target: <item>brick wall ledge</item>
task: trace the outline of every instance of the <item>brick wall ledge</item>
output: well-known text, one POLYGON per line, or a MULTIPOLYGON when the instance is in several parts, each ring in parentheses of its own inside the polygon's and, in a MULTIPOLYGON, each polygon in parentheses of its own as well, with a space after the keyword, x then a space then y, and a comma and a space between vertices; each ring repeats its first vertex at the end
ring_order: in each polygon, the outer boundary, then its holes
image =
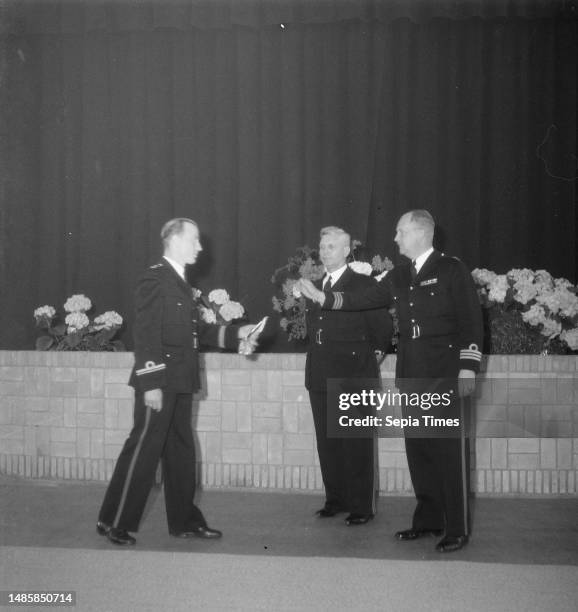
MULTIPOLYGON (((133 391, 126 383, 133 361, 132 353, 108 353, 0 351, 0 474, 34 478, 107 481, 132 422, 133 391)), ((322 487, 308 396, 303 386, 304 354, 258 354, 249 358, 227 353, 207 353, 203 355, 205 387, 194 402, 194 424, 198 445, 200 482, 206 487, 224 487, 321 492, 322 487)), ((481 495, 576 495, 578 463, 578 356, 535 356, 495 355, 484 357, 476 411, 479 435, 472 446, 472 489, 481 495), (503 437, 503 424, 513 413, 528 430, 541 432, 541 437, 503 437)), ((379 439, 379 481, 381 494, 412 494, 402 438, 379 439)), ((395 367, 395 356, 388 356, 382 366, 382 376, 392 378, 395 367)))

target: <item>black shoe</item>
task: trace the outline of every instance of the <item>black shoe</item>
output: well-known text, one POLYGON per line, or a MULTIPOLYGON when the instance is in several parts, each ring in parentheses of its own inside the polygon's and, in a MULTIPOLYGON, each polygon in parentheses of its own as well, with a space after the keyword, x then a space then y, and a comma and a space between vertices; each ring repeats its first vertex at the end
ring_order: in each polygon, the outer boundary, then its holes
POLYGON ((463 535, 461 536, 445 536, 435 547, 436 551, 441 552, 452 552, 456 551, 460 549, 467 544, 468 540, 468 535, 463 535))
POLYGON ((326 505, 322 508, 316 512, 316 515, 321 518, 327 518, 336 516, 338 514, 346 511, 340 509, 331 507, 326 505))
POLYGON ((129 534, 126 530, 122 529, 114 528, 110 528, 107 534, 108 540, 112 542, 119 545, 133 545, 136 543, 136 539, 129 534))
POLYGON ((104 536, 108 535, 108 534, 110 530, 110 526, 106 524, 101 521, 98 521, 96 525, 96 530, 99 535, 104 536))
POLYGON ((369 521, 374 518, 374 514, 366 514, 350 513, 345 520, 345 522, 348 526, 365 524, 369 521))
POLYGON ((443 530, 421 529, 414 529, 410 529, 399 531, 395 533, 395 538, 404 541, 408 541, 413 540, 424 537, 431 536, 438 537, 443 535, 443 530))
POLYGON ((222 537, 222 532, 218 530, 212 529, 207 526, 199 526, 187 531, 181 532, 173 532, 170 534, 174 537, 183 538, 189 538, 196 537, 206 539, 216 539, 222 537))

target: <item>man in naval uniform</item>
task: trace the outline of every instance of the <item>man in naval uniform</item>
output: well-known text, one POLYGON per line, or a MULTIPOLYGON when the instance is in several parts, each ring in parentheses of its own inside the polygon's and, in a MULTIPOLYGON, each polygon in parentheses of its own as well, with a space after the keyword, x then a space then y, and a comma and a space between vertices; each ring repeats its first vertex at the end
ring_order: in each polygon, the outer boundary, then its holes
POLYGON ((136 360, 128 383, 135 389, 134 424, 119 456, 98 517, 97 532, 116 544, 131 545, 136 541, 129 533, 137 531, 149 493, 152 487, 158 461, 162 458, 165 503, 169 532, 176 537, 219 538, 221 531, 209 528, 201 511, 194 503, 196 480, 195 450, 191 426, 192 394, 200 389, 199 360, 199 345, 235 349, 241 341, 246 352, 253 348, 253 340, 244 340, 253 326, 222 326, 205 323, 199 316, 199 296, 185 279, 185 266, 194 264, 201 249, 198 226, 191 219, 177 218, 166 223, 161 230, 164 253, 161 262, 149 268, 138 282, 135 295, 134 352, 136 360))
POLYGON ((300 286, 303 293, 329 310, 354 310, 386 306, 395 308, 399 322, 399 339, 396 372, 396 382, 401 391, 440 391, 452 399, 449 404, 424 412, 421 416, 447 417, 449 426, 438 428, 428 436, 427 427, 422 427, 420 437, 413 437, 410 426, 405 429, 406 453, 417 503, 411 528, 395 533, 398 539, 406 541, 428 536, 444 536, 435 547, 440 552, 450 552, 460 549, 467 543, 469 535, 468 490, 468 446, 464 430, 463 398, 471 394, 475 387, 475 377, 480 365, 483 333, 481 309, 471 274, 463 263, 455 258, 445 256, 433 248, 434 220, 426 210, 413 210, 403 215, 397 225, 395 239, 401 253, 409 259, 408 263, 396 267, 376 286, 361 293, 319 292, 309 281, 301 280, 300 286))
MULTIPOLYGON (((307 353, 305 383, 309 393, 315 428, 319 460, 326 496, 325 506, 316 513, 321 518, 332 517, 341 512, 349 513, 344 522, 350 526, 366 524, 375 515, 375 438, 370 427, 360 432, 340 431, 335 427, 340 411, 332 396, 328 403, 328 379, 345 379, 349 389, 356 379, 379 379, 379 369, 375 351, 385 352, 391 341, 392 331, 391 317, 385 309, 351 312, 324 311, 314 303, 307 310, 308 349, 307 353)), ((320 232, 319 258, 326 268, 326 274, 315 286, 338 291, 361 291, 376 284, 373 278, 353 271, 346 263, 350 252, 351 237, 344 230, 336 227, 325 227, 320 232)))

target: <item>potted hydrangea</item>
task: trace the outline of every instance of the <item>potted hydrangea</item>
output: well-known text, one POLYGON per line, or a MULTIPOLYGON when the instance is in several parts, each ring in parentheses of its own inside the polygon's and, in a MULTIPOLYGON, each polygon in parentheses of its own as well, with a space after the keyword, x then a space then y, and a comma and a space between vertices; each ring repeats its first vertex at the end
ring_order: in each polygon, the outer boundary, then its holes
POLYGON ((43 351, 124 351, 125 347, 121 341, 114 338, 120 329, 123 323, 122 317, 114 311, 108 311, 91 319, 87 313, 92 309, 92 301, 83 294, 77 294, 68 298, 64 305, 64 310, 67 314, 63 318, 58 316, 54 306, 46 305, 38 308, 33 312, 37 327, 44 332, 36 341, 36 349, 43 351))

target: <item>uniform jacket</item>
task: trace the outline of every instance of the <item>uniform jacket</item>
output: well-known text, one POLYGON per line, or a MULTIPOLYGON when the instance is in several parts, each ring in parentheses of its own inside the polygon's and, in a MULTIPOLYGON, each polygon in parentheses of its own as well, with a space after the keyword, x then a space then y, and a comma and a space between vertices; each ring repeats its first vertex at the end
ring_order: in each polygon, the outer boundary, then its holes
POLYGON ((199 306, 200 293, 193 289, 174 269, 166 260, 162 259, 160 263, 150 267, 138 281, 135 296, 135 321, 133 330, 135 363, 128 383, 141 392, 157 388, 176 393, 191 393, 200 389, 199 362, 198 349, 201 344, 223 348, 236 348, 238 327, 234 325, 224 326, 205 323, 200 317, 199 306))
POLYGON ((416 278, 412 282, 409 263, 397 266, 376 286, 362 293, 327 293, 324 308, 353 310, 386 306, 394 308, 398 318, 400 336, 399 340, 396 373, 397 378, 457 376, 460 369, 479 370, 483 332, 481 307, 470 272, 462 262, 455 258, 446 256, 434 250, 420 270, 416 278))
MULTIPOLYGON (((308 390, 325 391, 327 378, 378 378, 379 372, 374 352, 375 348, 385 352, 390 343, 392 334, 392 324, 390 316, 386 309, 369 310, 362 312, 339 312, 324 310, 308 301, 309 307, 306 314, 308 341, 305 384, 308 390)), ((375 285, 376 281, 372 278, 355 272, 348 267, 332 288, 341 291, 360 292, 375 285)), ((322 281, 317 281, 316 285, 320 290, 322 281)))

